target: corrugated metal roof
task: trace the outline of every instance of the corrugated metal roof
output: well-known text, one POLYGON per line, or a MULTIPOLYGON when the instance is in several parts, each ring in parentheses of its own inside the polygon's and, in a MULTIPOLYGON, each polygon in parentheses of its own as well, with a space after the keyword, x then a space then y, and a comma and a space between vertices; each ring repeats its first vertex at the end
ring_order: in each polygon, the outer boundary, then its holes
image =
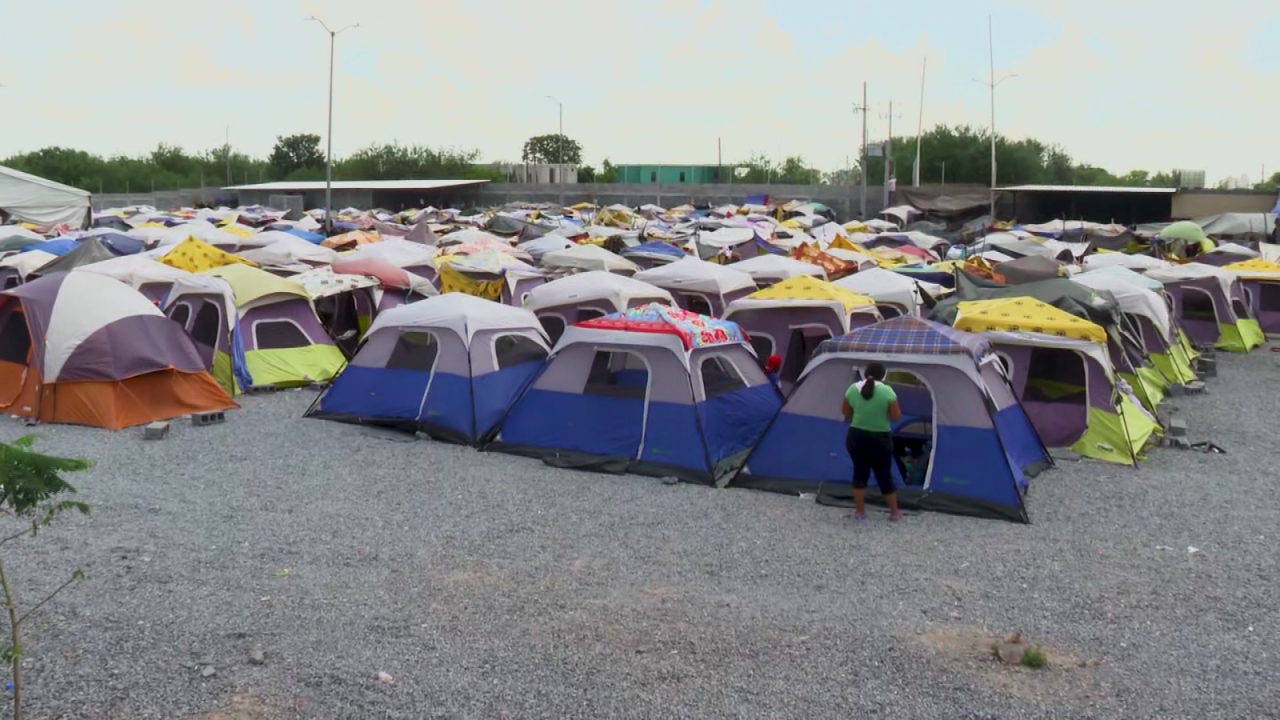
POLYGON ((1177 192, 1177 188, 1136 187, 1118 186, 1086 186, 1064 185, 1020 185, 998 188, 998 191, 1051 192, 1098 193, 1134 193, 1157 194, 1173 194, 1177 192))
MULTIPOLYGON (((488 183, 488 180, 466 179, 468 180, 382 180, 360 181, 334 181, 331 185, 333 191, 365 190, 374 191, 397 190, 430 190, 488 183)), ((237 191, 243 190, 256 191, 300 192, 325 190, 325 181, 299 181, 295 182, 283 181, 248 185, 230 186, 221 189, 237 191)))

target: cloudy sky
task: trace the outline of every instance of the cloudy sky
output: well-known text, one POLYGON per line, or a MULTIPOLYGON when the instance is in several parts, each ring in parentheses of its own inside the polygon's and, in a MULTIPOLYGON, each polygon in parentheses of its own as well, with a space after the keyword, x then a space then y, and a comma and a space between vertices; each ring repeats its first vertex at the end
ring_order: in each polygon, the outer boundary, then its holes
POLYGON ((55 144, 107 154, 146 152, 161 141, 199 150, 222 144, 227 125, 236 149, 266 155, 278 134, 325 131, 328 36, 307 16, 321 15, 332 28, 361 24, 338 37, 334 150, 339 156, 378 140, 479 149, 486 160, 517 160, 526 137, 557 130, 557 107, 548 94, 564 102, 564 132, 583 144, 588 163, 715 163, 719 140, 725 163, 762 153, 775 157, 798 154, 822 169, 837 169, 856 151, 861 120, 852 112, 868 82, 872 137, 886 134, 892 99, 894 132, 914 133, 919 120, 922 61, 928 56, 922 122, 987 125, 987 15, 994 16, 996 78, 1011 76, 996 91, 998 131, 1062 144, 1074 158, 1113 170, 1198 168, 1215 179, 1280 170, 1280 3, 1249 0, 919 0, 913 3, 852 3, 847 0, 278 0, 39 0, 9 0, 0 66, 0 156, 55 144))

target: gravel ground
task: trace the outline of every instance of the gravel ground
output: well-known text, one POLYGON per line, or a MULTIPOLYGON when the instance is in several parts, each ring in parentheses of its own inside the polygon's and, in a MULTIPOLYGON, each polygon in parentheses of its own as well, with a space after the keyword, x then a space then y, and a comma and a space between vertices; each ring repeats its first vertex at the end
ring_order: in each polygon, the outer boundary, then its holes
MULTIPOLYGON (((1279 365, 1267 351, 1226 358, 1207 395, 1173 400, 1190 421, 1192 439, 1214 439, 1229 455, 1157 449, 1141 471, 1088 462, 1068 462, 1032 483, 1030 526, 933 514, 890 525, 881 513, 855 526, 840 511, 796 498, 557 470, 541 463, 299 417, 315 395, 308 390, 248 398, 223 426, 196 428, 177 423, 166 442, 143 442, 140 429, 117 433, 63 426, 40 427, 41 450, 96 459, 97 467, 74 478, 94 511, 5 550, 8 568, 28 601, 81 565, 88 578, 52 602, 27 629, 24 684, 31 718, 598 718, 1280 718, 1280 510, 1274 472, 1279 365), (1040 671, 999 666, 988 656, 990 639, 1015 631, 1049 650, 1050 666, 1040 671)), ((24 434, 17 421, 2 421, 0 440, 24 434)))

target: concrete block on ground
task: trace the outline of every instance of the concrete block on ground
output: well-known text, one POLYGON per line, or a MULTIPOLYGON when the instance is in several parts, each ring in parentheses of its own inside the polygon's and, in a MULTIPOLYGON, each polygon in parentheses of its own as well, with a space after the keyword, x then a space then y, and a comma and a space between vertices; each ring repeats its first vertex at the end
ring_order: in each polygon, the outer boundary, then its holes
POLYGON ((144 440, 159 440, 164 439, 168 436, 171 424, 167 421, 156 421, 149 424, 144 427, 144 440))
POLYGON ((1192 381, 1185 384, 1183 387, 1184 394, 1190 395, 1195 394, 1199 394, 1205 392, 1206 387, 1204 381, 1192 381))
POLYGON ((1185 418, 1179 415, 1175 415, 1170 417, 1167 425, 1167 429, 1170 436, 1182 438, 1187 436, 1187 426, 1185 418))
POLYGON ((1164 437, 1163 444, 1167 447, 1179 449, 1190 449, 1190 443, 1188 439, 1184 437, 1177 437, 1170 435, 1164 437))
POLYGON ((191 424, 196 427, 222 423, 225 422, 225 413, 221 411, 214 412, 193 414, 191 417, 191 424))
POLYGON ((1217 369, 1216 358, 1201 358, 1198 364, 1199 365, 1198 370, 1202 377, 1217 377, 1217 369))

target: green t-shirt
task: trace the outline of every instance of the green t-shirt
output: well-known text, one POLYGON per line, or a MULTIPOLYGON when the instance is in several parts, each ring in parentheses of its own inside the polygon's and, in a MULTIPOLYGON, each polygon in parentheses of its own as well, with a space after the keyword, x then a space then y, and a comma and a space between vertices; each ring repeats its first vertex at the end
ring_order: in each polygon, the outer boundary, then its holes
POLYGON ((870 432, 887 433, 892 432, 888 413, 890 404, 897 399, 895 391, 887 384, 877 381, 870 399, 863 398, 861 394, 862 380, 846 389, 845 397, 853 411, 850 427, 870 432))

